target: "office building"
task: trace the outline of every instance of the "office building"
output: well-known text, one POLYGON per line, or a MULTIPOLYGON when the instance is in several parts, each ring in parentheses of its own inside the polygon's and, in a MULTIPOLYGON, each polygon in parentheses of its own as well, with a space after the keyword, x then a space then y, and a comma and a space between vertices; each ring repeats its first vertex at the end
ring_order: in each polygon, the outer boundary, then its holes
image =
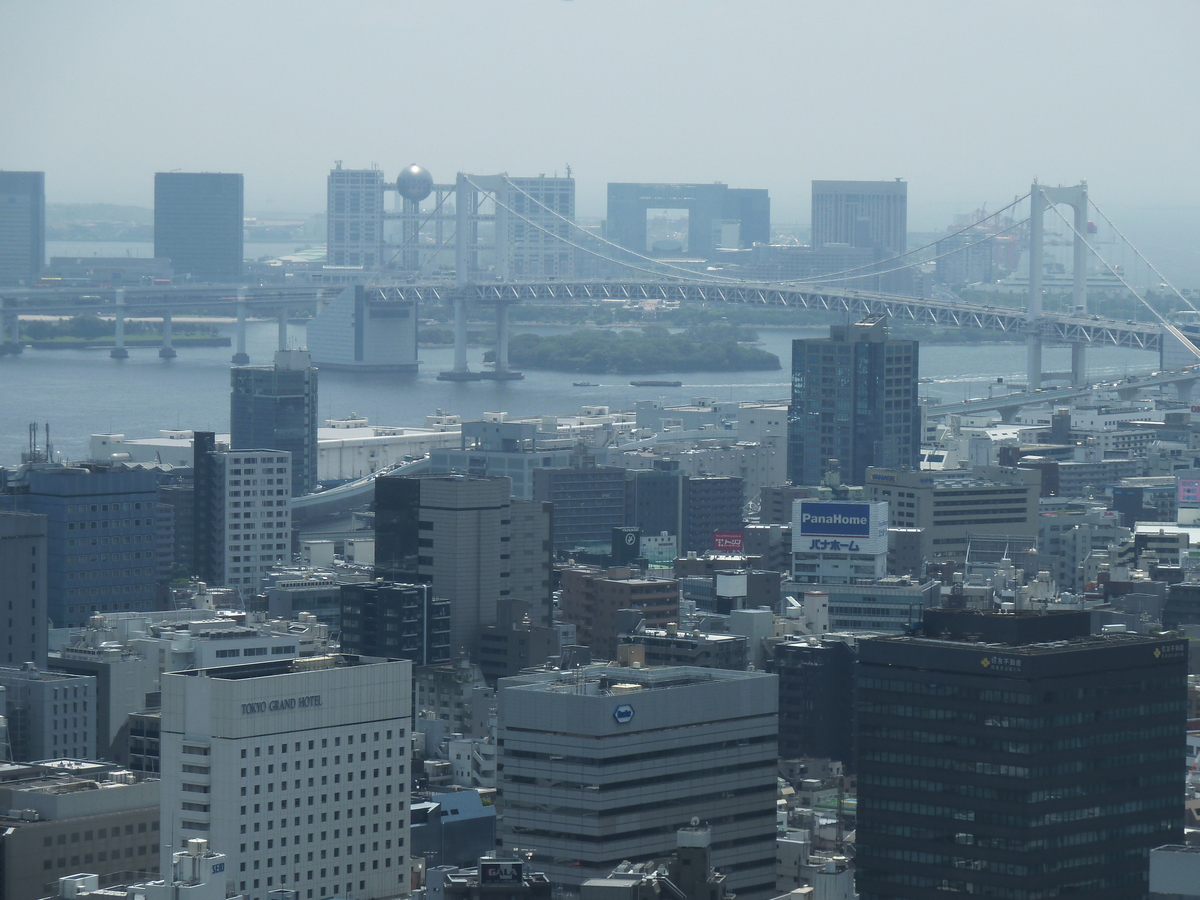
POLYGON ((41 274, 45 258, 45 203, 44 172, 0 171, 0 284, 29 283, 41 274))
POLYGON ((0 511, 0 584, 4 585, 4 595, 0 600, 0 620, 7 623, 4 640, 0 645, 0 664, 12 667, 28 662, 45 667, 47 650, 48 570, 47 516, 31 513, 0 511))
POLYGON ((572 466, 573 451, 555 430, 553 434, 542 434, 540 422, 489 421, 462 422, 457 448, 442 447, 431 450, 430 467, 434 473, 461 473, 480 476, 505 476, 512 480, 512 497, 529 501, 533 496, 533 471, 545 467, 563 468, 572 466))
POLYGON ((56 628, 83 625, 93 612, 153 609, 157 573, 156 522, 156 477, 152 472, 101 466, 80 467, 47 467, 29 471, 27 493, 17 496, 17 503, 29 512, 47 516, 46 584, 48 616, 56 628))
POLYGON ((1158 847, 1150 851, 1149 887, 1149 900, 1200 900, 1200 847, 1176 844, 1158 847))
POLYGON ((622 633, 632 629, 621 627, 620 610, 634 610, 647 627, 660 628, 679 621, 679 584, 677 580, 646 577, 638 570, 622 567, 603 569, 592 567, 571 567, 562 569, 560 602, 562 619, 576 626, 578 644, 590 647, 594 658, 600 660, 613 660, 617 658, 617 647, 622 633))
POLYGON ((0 896, 14 900, 58 896, 59 879, 86 871, 95 877, 96 887, 107 888, 139 878, 153 877, 159 870, 160 814, 158 781, 129 782, 129 772, 117 772, 110 766, 67 760, 63 766, 39 766, 37 775, 0 784, 0 896))
POLYGON ((334 370, 376 372, 417 372, 418 368, 418 301, 403 297, 396 289, 377 285, 349 284, 330 302, 320 306, 306 328, 307 345, 313 360, 319 367, 334 370))
POLYGON ((797 500, 794 504, 794 516, 792 528, 792 581, 799 582, 829 584, 843 584, 880 579, 887 574, 888 552, 888 504, 850 501, 834 502, 811 500, 797 500))
POLYGON ((699 630, 681 631, 672 624, 665 628, 649 628, 641 627, 619 638, 618 659, 624 666, 635 663, 641 666, 686 666, 744 671, 749 661, 748 640, 744 634, 704 633, 699 630))
POLYGON ((573 177, 508 177, 499 193, 502 206, 497 207, 497 233, 496 265, 498 273, 515 280, 550 278, 568 279, 574 277, 575 248, 571 244, 580 242, 581 236, 573 225, 575 218, 575 181, 573 177))
POLYGON ((920 444, 920 413, 917 397, 919 358, 918 341, 890 339, 885 316, 870 316, 854 325, 832 325, 829 338, 795 339, 792 345, 792 400, 789 408, 788 477, 793 484, 819 484, 829 470, 835 468, 842 482, 862 485, 867 467, 916 468, 920 444))
POLYGON ((506 477, 486 478, 457 475, 434 475, 422 477, 384 476, 376 480, 376 575, 390 581, 432 584, 434 596, 451 601, 451 654, 475 653, 479 627, 496 622, 498 601, 511 595, 508 580, 511 569, 510 535, 511 519, 510 483, 506 477))
POLYGON ((276 352, 273 367, 238 366, 231 369, 230 449, 237 450, 253 447, 269 447, 291 453, 291 492, 293 497, 313 492, 317 488, 318 442, 317 434, 318 390, 318 370, 311 365, 308 352, 303 350, 281 350, 276 352))
POLYGON ((779 677, 779 754, 781 759, 819 758, 836 760, 852 770, 854 765, 854 718, 846 712, 854 708, 854 669, 856 658, 854 640, 845 635, 826 634, 804 640, 786 641, 775 645, 768 669, 779 677))
POLYGON ((174 849, 199 836, 228 851, 225 888, 253 900, 270 900, 272 890, 296 891, 295 896, 385 898, 406 894, 409 882, 408 832, 409 754, 411 724, 411 663, 361 657, 332 656, 169 673, 163 675, 161 733, 162 858, 165 864, 174 849))
POLYGON ((565 672, 556 671, 501 679, 498 689, 499 785, 505 800, 500 845, 531 851, 530 864, 546 873, 556 885, 573 891, 588 878, 603 878, 623 861, 637 862, 668 856, 676 847, 678 830, 697 818, 711 826, 711 864, 727 875, 729 888, 745 900, 774 897, 778 687, 774 674, 691 668, 617 669, 600 666, 565 672), (553 822, 546 820, 545 804, 556 806, 553 822))
POLYGON ((18 668, 0 667, 0 687, 4 688, 5 712, 8 722, 10 750, 13 760, 30 761, 64 758, 95 759, 97 746, 96 678, 44 671, 29 663, 18 668))
POLYGON ((714 549, 714 532, 740 532, 743 524, 743 480, 738 476, 684 475, 676 460, 656 460, 654 469, 628 469, 626 487, 626 523, 641 529, 647 535, 669 534, 678 538, 677 549, 683 553, 694 551, 700 553, 714 549))
POLYGON ((415 665, 430 665, 451 660, 450 623, 450 601, 434 597, 430 584, 368 583, 341 585, 341 642, 344 653, 410 660, 415 665))
POLYGON ((868 501, 889 503, 889 523, 894 528, 919 529, 920 557, 927 562, 964 561, 971 536, 1007 536, 1037 540, 1039 525, 1040 471, 1018 467, 978 466, 969 470, 915 471, 881 467, 868 470, 864 483, 868 501))
POLYGON ((907 183, 898 179, 894 181, 813 181, 811 202, 812 244, 814 250, 833 245, 875 249, 890 257, 901 255, 907 251, 907 183))
POLYGON ((708 259, 718 248, 737 249, 770 242, 770 201, 767 189, 732 189, 723 183, 703 184, 665 184, 609 183, 608 188, 606 238, 638 254, 659 253, 685 254, 691 258, 708 259), (667 210, 683 212, 686 223, 683 240, 655 247, 648 234, 648 215, 667 210))
POLYGON ((577 455, 575 465, 559 468, 537 468, 533 470, 533 500, 553 504, 553 548, 556 553, 588 545, 607 545, 611 539, 612 528, 625 525, 625 470, 617 467, 597 466, 590 456, 580 460, 577 455))
POLYGON ((515 675, 528 668, 545 665, 550 657, 559 657, 563 644, 561 627, 534 623, 536 614, 531 604, 522 600, 509 598, 500 603, 497 624, 481 626, 478 657, 480 669, 489 683, 494 683, 498 678, 515 675))
POLYGON ((531 625, 549 627, 553 620, 553 606, 552 589, 554 508, 552 503, 514 500, 510 503, 509 578, 509 589, 511 598, 527 602, 531 625))
POLYGON ((361 267, 374 268, 382 265, 386 260, 382 258, 385 177, 378 168, 359 170, 343 169, 340 162, 329 174, 327 184, 327 259, 329 265, 337 267, 361 267))
POLYGON ((154 257, 169 259, 177 278, 211 282, 236 282, 242 278, 244 221, 243 195, 244 181, 242 174, 160 172, 155 174, 154 257))
POLYGON ((1149 850, 1182 838, 1186 712, 1186 640, 1124 633, 1088 634, 1089 613, 985 613, 966 610, 933 610, 926 614, 925 636, 893 636, 860 640, 857 676, 858 741, 857 888, 863 899, 944 897, 947 891, 983 896, 1140 898, 1146 895, 1149 850))
POLYGON ((195 571, 209 585, 234 587, 243 595, 252 594, 260 588, 267 572, 290 558, 291 536, 291 457, 289 452, 270 449, 217 450, 213 432, 196 432, 194 444, 194 499, 195 571))

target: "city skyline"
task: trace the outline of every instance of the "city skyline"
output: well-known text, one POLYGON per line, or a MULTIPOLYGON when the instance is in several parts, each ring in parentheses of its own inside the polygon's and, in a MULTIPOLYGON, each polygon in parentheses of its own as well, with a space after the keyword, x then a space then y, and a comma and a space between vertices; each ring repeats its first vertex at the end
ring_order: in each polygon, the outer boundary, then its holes
POLYGON ((323 207, 323 174, 334 160, 392 171, 415 160, 446 181, 454 170, 564 173, 569 163, 580 183, 579 216, 601 216, 606 183, 631 180, 754 183, 769 187, 777 221, 805 221, 811 178, 907 179, 914 228, 941 227, 952 215, 1017 196, 1034 176, 1046 183, 1088 181, 1116 208, 1194 210, 1200 206, 1200 183, 1183 156, 1196 139, 1196 124, 1174 113, 1173 99, 1195 82, 1184 43, 1199 13, 1185 4, 1163 4, 1140 12, 1135 28, 1118 5, 1039 7, 1037 29, 1025 26, 1033 4, 963 10, 942 2, 897 8, 845 5, 826 10, 773 3, 728 17, 712 5, 600 8, 588 3, 522 4, 452 19, 438 9, 406 10, 397 32, 439 35, 454 27, 457 43, 476 50, 449 67, 438 39, 404 41, 405 66, 384 51, 362 53, 361 36, 394 9, 364 3, 317 29, 308 27, 314 7, 290 7, 287 20, 270 9, 237 10, 242 27, 228 33, 222 15, 146 6, 119 20, 84 4, 53 21, 38 7, 8 9, 0 72, 11 87, 0 103, 5 119, 26 126, 10 133, 0 153, 3 168, 47 171, 48 201, 150 204, 154 170, 244 172, 249 210, 317 210, 323 207), (340 48, 358 54, 349 77, 329 78, 310 60, 340 48), (53 25, 59 66, 39 65, 27 35, 53 25), (513 48, 536 33, 544 56, 518 68, 504 65, 513 48), (471 87, 496 75, 510 105, 471 87), (1074 59, 1059 36, 1068 32, 1088 58, 1074 59), (339 128, 319 128, 323 115, 337 116, 339 128), (698 54, 715 62, 681 71, 698 54), (512 127, 516 110, 526 110, 523 128, 512 127), (71 87, 86 72, 90 91, 71 87))

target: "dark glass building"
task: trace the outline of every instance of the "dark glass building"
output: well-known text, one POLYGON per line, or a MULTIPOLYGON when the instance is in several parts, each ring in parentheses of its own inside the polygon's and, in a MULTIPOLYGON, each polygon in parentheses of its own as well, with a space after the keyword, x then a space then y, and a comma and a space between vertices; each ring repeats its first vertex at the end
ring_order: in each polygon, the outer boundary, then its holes
MULTIPOLYGON (((45 260, 45 205, 44 172, 0 171, 0 284, 13 284, 30 281, 40 275, 45 260)), ((5 335, 0 335, 1 344, 5 335)))
POLYGON ((794 339, 792 353, 792 396, 788 414, 788 477, 792 484, 819 484, 831 461, 835 459, 843 483, 862 485, 867 467, 917 468, 920 443, 920 414, 917 397, 919 360, 918 341, 890 339, 885 316, 871 316, 853 325, 831 326, 830 338, 794 339))
POLYGON ((242 275, 244 214, 243 200, 244 180, 242 174, 160 172, 155 175, 154 238, 155 258, 170 258, 175 275, 198 281, 231 282, 240 280, 242 275))
POLYGON ((743 479, 736 476, 688 476, 678 470, 678 461, 658 460, 653 470, 628 470, 626 488, 626 523, 639 528, 643 534, 653 536, 666 532, 677 537, 679 552, 713 550, 713 531, 741 531, 743 524, 743 479))
POLYGON ((590 544, 607 545, 611 539, 612 528, 625 525, 625 497, 626 469, 585 464, 573 467, 538 468, 533 470, 533 500, 553 503, 553 550, 559 552, 590 544))
POLYGON ((432 665, 450 661, 450 604, 448 600, 434 598, 429 584, 372 583, 341 584, 341 640, 343 652, 351 654, 410 660, 416 665, 432 665))
POLYGON ((776 645, 769 669, 779 676, 779 752, 782 759, 823 758, 841 761, 851 771, 854 763, 854 720, 850 711, 854 707, 855 648, 843 640, 827 638, 813 641, 789 641, 776 645))
POLYGON ((276 352, 274 366, 244 366, 231 368, 231 450, 266 447, 292 452, 292 496, 297 497, 311 492, 317 488, 318 449, 317 426, 318 398, 318 370, 311 365, 308 352, 303 350, 282 350, 276 352))
POLYGON ((857 888, 862 900, 944 898, 947 891, 1013 900, 1069 897, 1110 900, 1146 897, 1149 849, 1182 840, 1184 815, 1187 641, 1127 633, 1088 635, 1088 612, 996 613, 942 609, 927 612, 923 636, 881 637, 860 641, 856 688, 858 725, 857 888))

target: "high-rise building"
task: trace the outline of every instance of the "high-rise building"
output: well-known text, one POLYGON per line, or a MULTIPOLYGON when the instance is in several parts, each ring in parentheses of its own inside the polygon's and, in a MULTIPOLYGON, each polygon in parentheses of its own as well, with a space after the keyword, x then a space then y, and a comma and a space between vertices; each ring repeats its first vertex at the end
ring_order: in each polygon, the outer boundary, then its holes
POLYGON ((645 535, 658 535, 664 532, 677 537, 679 552, 694 551, 700 553, 713 549, 713 535, 715 531, 740 531, 743 523, 743 479, 736 476, 685 475, 674 460, 655 461, 655 469, 628 470, 626 489, 626 520, 628 524, 639 527, 645 535))
POLYGON ((25 510, 47 516, 47 554, 45 574, 48 616, 56 628, 84 625, 92 613, 154 608, 154 587, 157 575, 156 517, 156 478, 152 472, 103 466, 42 468, 29 472, 27 493, 16 498, 25 510))
POLYGON ((361 170, 342 169, 340 162, 329 174, 327 185, 327 258, 329 265, 340 267, 376 267, 387 261, 382 258, 385 184, 382 171, 376 168, 361 170))
POLYGON ((889 636, 860 641, 856 691, 858 716, 857 889, 863 900, 940 898, 948 891, 1021 900, 1072 895, 1120 899, 1146 896, 1149 849, 1182 840, 1185 767, 1187 641, 1127 633, 1088 634, 1089 613, 984 613, 971 610, 927 611, 923 636, 889 636))
POLYGON ((269 900, 281 890, 298 897, 323 897, 390 898, 406 894, 409 883, 409 748, 411 741, 411 663, 364 657, 325 656, 306 659, 273 661, 165 674, 162 679, 161 770, 162 824, 161 849, 163 863, 190 838, 203 837, 228 850, 225 887, 252 900, 269 900))
POLYGON ((592 458, 576 456, 574 466, 558 468, 533 468, 533 500, 553 503, 553 545, 556 552, 572 549, 586 544, 607 545, 611 539, 612 528, 625 525, 625 470, 617 467, 597 466, 592 458))
POLYGON ((574 276, 575 249, 570 244, 579 242, 580 238, 572 224, 575 219, 575 180, 571 177, 507 177, 501 192, 501 202, 513 211, 501 209, 497 216, 504 233, 497 236, 497 268, 507 268, 507 276, 514 279, 569 278, 574 276))
POLYGON ((854 721, 847 711, 854 708, 854 668, 856 656, 853 641, 846 635, 826 635, 807 640, 786 641, 776 645, 769 669, 779 676, 779 706, 780 710, 779 753, 781 759, 820 758, 836 760, 852 769, 854 764, 854 721))
POLYGON ((431 665, 451 661, 449 600, 435 598, 430 585, 377 582, 346 584, 340 586, 341 604, 340 629, 342 649, 349 654, 411 660, 414 665, 431 665))
POLYGON ((231 449, 266 447, 289 451, 292 463, 292 496, 299 496, 316 490, 318 454, 317 427, 318 401, 318 372, 310 363, 309 352, 302 350, 281 350, 276 352, 273 366, 244 366, 231 368, 231 449))
POLYGON ((44 172, 0 171, 0 284, 12 284, 29 281, 40 275, 45 259, 45 205, 44 172))
POLYGON ((9 732, 10 750, 13 760, 32 761, 63 758, 78 759, 95 759, 97 747, 97 678, 40 670, 30 662, 17 668, 0 667, 0 698, 4 699, 9 732))
POLYGON ((812 248, 821 249, 831 244, 882 251, 886 258, 903 254, 907 249, 907 183, 898 179, 894 181, 812 181, 812 248))
POLYGON ((889 525, 894 528, 917 529, 920 559, 924 561, 943 562, 949 560, 964 561, 970 538, 988 535, 1037 540, 1040 522, 1039 498, 1041 474, 1038 470, 1019 467, 978 466, 968 470, 916 471, 872 466, 863 482, 867 501, 889 503, 889 525))
POLYGON ((376 575, 390 581, 432 584, 434 595, 451 602, 451 652, 456 655, 475 652, 479 626, 496 623, 498 600, 509 595, 511 516, 510 483, 507 478, 454 475, 433 475, 421 477, 385 476, 376 479, 376 575))
POLYGON ((0 664, 12 667, 29 662, 41 667, 46 665, 48 626, 47 618, 49 563, 47 548, 48 518, 40 514, 0 511, 0 584, 4 585, 4 596, 0 603, 0 622, 6 622, 7 643, 0 644, 0 664))
POLYGON ((788 479, 794 484, 818 484, 834 463, 842 481, 861 486, 868 466, 917 469, 920 444, 920 412, 917 396, 919 364, 918 341, 889 338, 886 316, 870 316, 854 325, 832 325, 829 338, 797 339, 792 343, 792 397, 788 415, 788 479))
POLYGON ((160 172, 155 175, 154 233, 156 258, 169 258, 176 276, 189 276, 193 281, 234 282, 242 278, 244 221, 244 179, 242 174, 160 172))
POLYGON ((697 817, 711 827, 711 864, 727 874, 729 887, 745 900, 775 897, 775 805, 777 758, 777 678, 766 673, 690 668, 587 668, 570 672, 550 672, 500 679, 497 693, 499 734, 498 786, 506 799, 500 845, 519 848, 558 886, 575 891, 585 879, 606 877, 622 861, 638 862, 669 855, 676 846, 678 830, 697 817), (556 807, 551 821, 544 812, 547 803, 556 807))
POLYGON ((272 449, 217 450, 213 432, 194 432, 194 501, 195 571, 209 585, 235 587, 245 595, 259 590, 267 570, 289 560, 291 545, 291 456, 289 452, 272 449))
POLYGON ((668 244, 669 250, 675 253, 684 252, 693 257, 706 258, 719 248, 736 249, 770 242, 770 203, 767 189, 732 189, 723 183, 693 184, 609 183, 608 188, 606 229, 608 239, 638 254, 654 253, 656 249, 648 233, 648 217, 652 212, 677 211, 685 221, 683 239, 668 244))

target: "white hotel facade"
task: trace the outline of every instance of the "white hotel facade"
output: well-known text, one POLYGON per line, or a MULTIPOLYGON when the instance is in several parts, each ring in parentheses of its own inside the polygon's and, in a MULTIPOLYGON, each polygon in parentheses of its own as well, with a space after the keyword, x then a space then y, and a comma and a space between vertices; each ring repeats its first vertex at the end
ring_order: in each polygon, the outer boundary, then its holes
POLYGON ((341 897, 369 900, 407 895, 409 882, 409 751, 411 735, 411 663, 363 657, 329 656, 163 674, 162 680, 161 773, 163 866, 192 838, 204 838, 228 857, 226 889, 252 900, 270 900, 282 890, 301 900, 341 897))

